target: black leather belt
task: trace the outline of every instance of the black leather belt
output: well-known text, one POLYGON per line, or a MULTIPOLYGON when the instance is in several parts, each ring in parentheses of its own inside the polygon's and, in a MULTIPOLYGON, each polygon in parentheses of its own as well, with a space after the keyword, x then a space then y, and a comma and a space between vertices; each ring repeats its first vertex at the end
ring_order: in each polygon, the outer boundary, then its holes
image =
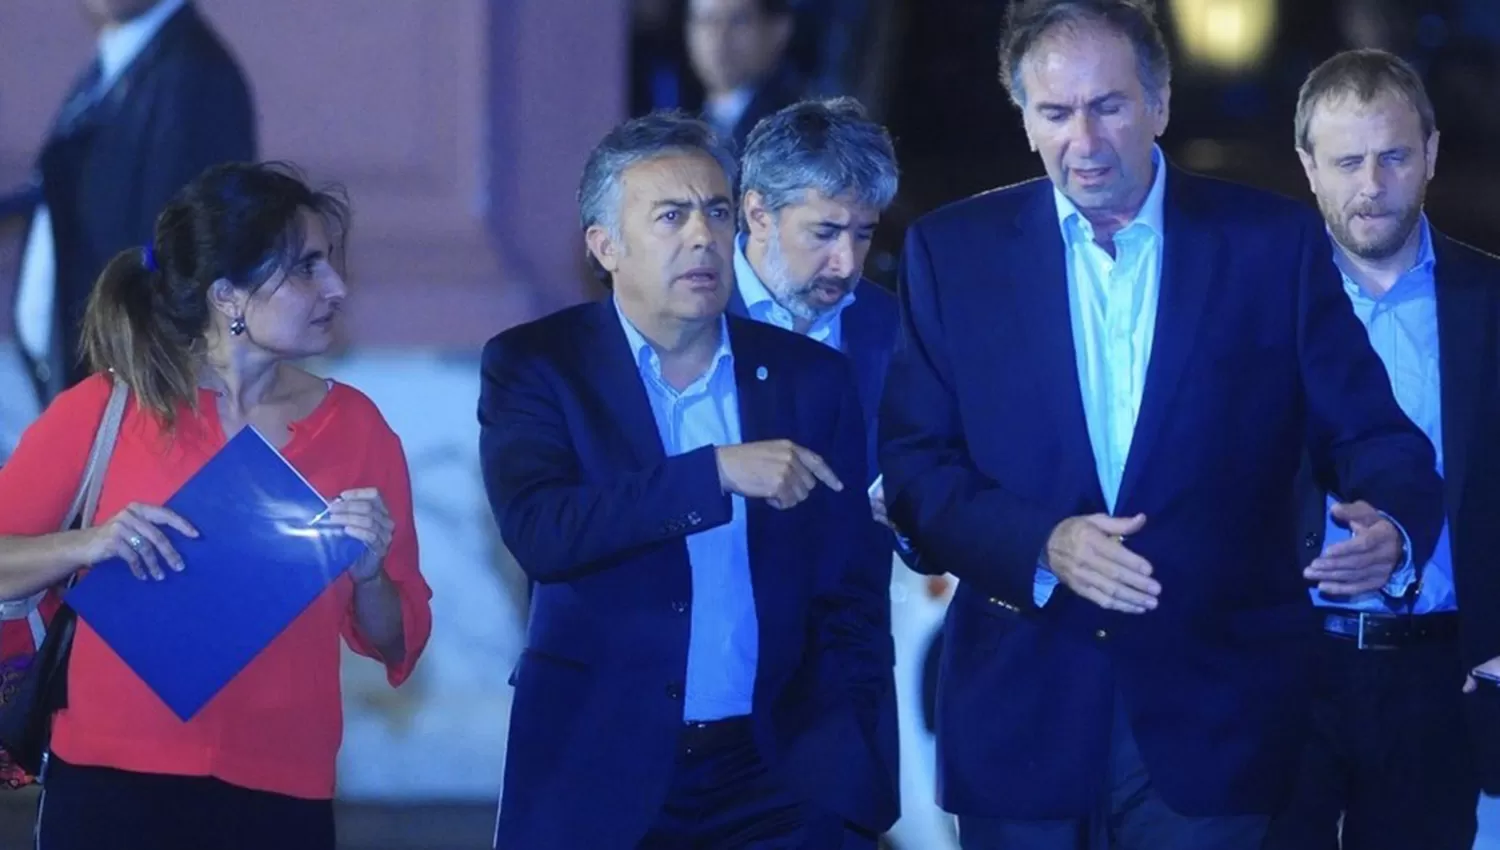
POLYGON ((1459 622, 1457 613, 1447 612, 1410 616, 1409 615, 1333 610, 1324 614, 1323 629, 1328 634, 1341 639, 1353 641, 1357 649, 1384 650, 1397 649, 1414 645, 1457 640, 1459 636, 1459 622))
POLYGON ((698 755, 725 750, 753 739, 753 727, 749 716, 739 716, 715 721, 691 721, 684 724, 681 740, 681 751, 687 755, 698 755))

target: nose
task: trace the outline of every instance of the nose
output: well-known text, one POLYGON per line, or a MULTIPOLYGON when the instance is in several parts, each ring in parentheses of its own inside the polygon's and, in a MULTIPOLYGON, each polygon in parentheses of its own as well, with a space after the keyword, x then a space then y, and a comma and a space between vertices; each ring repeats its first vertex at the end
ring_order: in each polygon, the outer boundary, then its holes
POLYGON ((1371 156, 1359 171, 1359 187, 1361 195, 1372 198, 1377 198, 1384 194, 1386 178, 1378 157, 1371 156))
POLYGON ((718 247, 719 234, 711 214, 704 210, 700 209, 694 211, 690 216, 688 223, 683 232, 684 237, 687 241, 689 247, 695 250, 704 250, 718 247))
POLYGON ((835 241, 828 257, 827 266, 830 275, 842 279, 847 278, 853 274, 855 265, 854 236, 848 231, 844 231, 835 241))
POLYGON ((330 301, 341 301, 348 295, 348 288, 346 282, 338 271, 330 269, 325 277, 323 285, 323 297, 330 301))
POLYGON ((1077 111, 1069 123, 1067 138, 1069 150, 1083 158, 1089 158, 1095 155, 1100 146, 1098 120, 1089 110, 1085 109, 1077 111))

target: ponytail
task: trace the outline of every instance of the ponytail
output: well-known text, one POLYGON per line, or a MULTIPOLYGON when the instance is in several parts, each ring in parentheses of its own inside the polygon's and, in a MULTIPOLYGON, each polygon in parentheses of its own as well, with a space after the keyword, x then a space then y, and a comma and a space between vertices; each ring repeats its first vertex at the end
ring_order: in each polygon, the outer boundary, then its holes
POLYGON ((142 408, 155 414, 169 432, 174 425, 180 404, 195 405, 197 381, 191 341, 183 337, 156 308, 155 292, 165 271, 159 268, 149 249, 130 248, 116 255, 105 268, 90 295, 83 321, 81 351, 93 372, 111 371, 130 388, 142 408))

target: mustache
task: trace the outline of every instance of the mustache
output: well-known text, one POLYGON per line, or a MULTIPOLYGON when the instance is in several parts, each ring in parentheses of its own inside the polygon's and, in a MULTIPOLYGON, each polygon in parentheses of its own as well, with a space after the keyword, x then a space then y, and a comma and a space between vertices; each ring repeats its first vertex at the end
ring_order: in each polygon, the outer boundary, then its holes
POLYGON ((798 289, 800 293, 810 293, 821 284, 846 293, 852 289, 854 278, 838 278, 825 276, 814 278, 798 289))

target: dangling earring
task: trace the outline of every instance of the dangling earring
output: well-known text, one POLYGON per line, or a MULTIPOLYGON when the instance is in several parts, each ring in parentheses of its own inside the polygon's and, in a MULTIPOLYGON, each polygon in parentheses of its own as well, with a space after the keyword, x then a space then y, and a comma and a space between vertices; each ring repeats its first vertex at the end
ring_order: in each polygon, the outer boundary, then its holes
POLYGON ((229 332, 235 336, 243 335, 248 329, 243 317, 237 317, 231 321, 228 327, 229 332))

